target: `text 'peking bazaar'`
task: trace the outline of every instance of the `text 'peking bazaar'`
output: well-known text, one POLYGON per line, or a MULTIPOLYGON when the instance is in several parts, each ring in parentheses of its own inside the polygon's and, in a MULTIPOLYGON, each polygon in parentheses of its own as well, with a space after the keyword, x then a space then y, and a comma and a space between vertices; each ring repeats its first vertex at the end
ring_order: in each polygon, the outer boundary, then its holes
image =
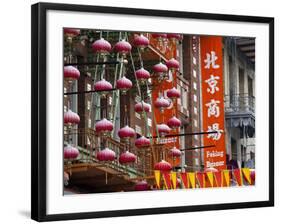
POLYGON ((64 65, 63 69, 64 88, 63 99, 64 123, 63 127, 64 137, 64 145, 62 149, 64 157, 64 167, 62 171, 64 178, 64 195, 77 194, 140 191, 152 191, 203 188, 251 186, 255 184, 255 38, 209 36, 160 32, 151 33, 139 31, 115 31, 73 28, 64 28, 64 65))

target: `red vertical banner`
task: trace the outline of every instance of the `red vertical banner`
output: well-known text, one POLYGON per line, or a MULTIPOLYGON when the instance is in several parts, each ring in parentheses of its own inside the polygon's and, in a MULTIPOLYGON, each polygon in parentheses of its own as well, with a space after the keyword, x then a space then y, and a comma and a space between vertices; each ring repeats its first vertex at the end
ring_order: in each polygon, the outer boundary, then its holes
POLYGON ((215 147, 209 148, 204 148, 204 162, 205 168, 212 167, 220 170, 226 168, 226 160, 225 137, 224 132, 225 128, 224 121, 225 123, 224 108, 224 90, 223 86, 224 82, 223 77, 223 57, 222 52, 223 48, 222 43, 222 37, 214 36, 202 36, 200 39, 201 61, 201 73, 202 81, 201 80, 202 93, 203 131, 214 132, 206 135, 204 135, 204 145, 215 145, 215 147))

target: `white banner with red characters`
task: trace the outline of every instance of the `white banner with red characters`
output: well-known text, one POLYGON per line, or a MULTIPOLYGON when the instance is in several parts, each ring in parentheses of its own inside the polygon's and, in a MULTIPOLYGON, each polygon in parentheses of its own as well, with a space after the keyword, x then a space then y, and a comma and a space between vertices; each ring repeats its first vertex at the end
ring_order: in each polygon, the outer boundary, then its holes
POLYGON ((215 145, 215 147, 209 148, 204 148, 204 162, 205 168, 212 167, 220 170, 226 168, 226 155, 224 127, 225 120, 224 111, 223 67, 222 44, 222 37, 214 36, 202 36, 200 39, 201 61, 201 79, 202 95, 203 129, 204 131, 215 132, 210 134, 204 135, 204 145, 215 145))

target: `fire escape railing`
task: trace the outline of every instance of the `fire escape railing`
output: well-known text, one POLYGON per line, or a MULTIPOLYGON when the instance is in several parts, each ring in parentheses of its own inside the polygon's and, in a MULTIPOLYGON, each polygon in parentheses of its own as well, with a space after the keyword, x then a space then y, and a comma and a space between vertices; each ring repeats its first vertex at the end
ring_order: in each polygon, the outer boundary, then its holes
POLYGON ((226 95, 225 98, 225 111, 228 112, 235 112, 239 113, 246 112, 248 113, 249 112, 255 113, 255 97, 248 94, 233 94, 231 95, 226 95))

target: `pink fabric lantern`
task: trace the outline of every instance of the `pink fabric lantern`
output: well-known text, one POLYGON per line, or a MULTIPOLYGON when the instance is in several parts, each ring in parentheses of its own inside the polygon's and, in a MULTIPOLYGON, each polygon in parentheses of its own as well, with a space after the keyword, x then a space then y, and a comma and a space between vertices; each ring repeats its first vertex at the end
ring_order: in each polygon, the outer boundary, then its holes
POLYGON ((142 113, 143 113, 144 110, 146 113, 150 112, 151 106, 151 105, 143 101, 141 102, 140 102, 136 104, 135 105, 134 110, 135 108, 135 112, 142 113))
POLYGON ((176 129, 181 126, 181 121, 177 118, 174 116, 167 121, 167 125, 172 129, 176 129))
POLYGON ((126 56, 126 54, 128 54, 131 50, 132 48, 130 43, 123 39, 123 40, 120 41, 116 43, 116 45, 114 47, 115 51, 116 51, 122 55, 122 56, 126 56))
POLYGON ((167 37, 168 39, 175 43, 175 42, 179 41, 183 39, 183 36, 181 34, 169 33, 168 32, 167 37))
POLYGON ((140 82, 141 86, 142 84, 143 86, 150 77, 150 73, 146 70, 143 68, 139 69, 135 72, 135 74, 137 78, 140 82))
POLYGON ((157 98, 154 104, 156 108, 158 108, 160 111, 161 112, 165 111, 163 110, 170 106, 170 101, 161 96, 162 97, 157 98))
POLYGON ((80 122, 80 118, 79 115, 73 112, 69 109, 65 114, 64 112, 64 124, 69 125, 74 125, 79 123, 80 122))
POLYGON ((161 33, 154 33, 150 35, 155 39, 156 39, 160 42, 166 39, 167 38, 167 34, 161 33))
POLYGON ((64 28, 64 34, 67 36, 72 38, 73 37, 80 35, 80 29, 66 28, 64 28))
POLYGON ((136 160, 136 155, 135 155, 132 153, 128 151, 127 151, 123 153, 122 153, 119 158, 119 162, 122 164, 134 163, 136 160))
POLYGON ((108 96, 109 91, 111 91, 113 87, 112 87, 111 83, 107 81, 104 79, 103 79, 99 81, 94 84, 94 89, 95 91, 99 91, 99 95, 100 94, 102 98, 106 98, 107 94, 108 96))
POLYGON ((144 191, 149 190, 149 188, 148 183, 144 180, 140 181, 135 184, 135 190, 138 191, 144 191))
POLYGON ((99 161, 111 161, 115 160, 116 155, 114 151, 108 148, 106 148, 102 150, 97 153, 97 156, 96 156, 99 161))
POLYGON ((166 76, 167 71, 168 73, 168 67, 164 64, 161 62, 157 64, 152 67, 153 71, 155 75, 160 77, 161 78, 167 77, 166 76))
POLYGON ((143 136, 139 137, 137 140, 136 138, 135 145, 136 147, 140 149, 149 147, 150 145, 150 140, 147 138, 143 136))
POLYGON ((78 80, 80 76, 80 72, 79 71, 76 67, 70 66, 64 66, 64 79, 68 80, 69 81, 78 80))
POLYGON ((180 150, 178 148, 174 147, 171 149, 170 148, 168 155, 169 153, 169 156, 174 158, 177 157, 181 157, 181 155, 182 155, 180 150))
POLYGON ((97 133, 101 133, 103 135, 107 135, 113 130, 113 126, 112 122, 109 121, 105 118, 101 119, 103 120, 98 121, 95 125, 95 130, 97 133))
POLYGON ((155 170, 159 170, 163 172, 172 170, 172 165, 168 162, 167 162, 164 160, 162 160, 162 161, 155 164, 154 168, 155 170))
POLYGON ((64 159, 76 159, 79 155, 79 150, 77 148, 70 146, 72 145, 66 145, 68 146, 64 147, 64 159))
POLYGON ((161 137, 163 137, 168 134, 169 134, 169 133, 171 129, 165 124, 158 124, 157 127, 158 132, 161 137))
POLYGON ((133 42, 134 46, 135 46, 141 50, 143 51, 149 44, 149 39, 142 34, 138 35, 135 35, 134 38, 133 42))
POLYGON ((96 53, 101 54, 99 55, 104 56, 108 54, 109 54, 109 51, 110 53, 112 46, 111 48, 111 44, 107 41, 105 39, 101 38, 101 39, 95 41, 92 45, 92 50, 96 53))
POLYGON ((173 88, 168 90, 167 93, 167 97, 171 99, 176 99, 180 97, 180 91, 178 90, 174 87, 173 88))
POLYGON ((171 60, 166 61, 166 65, 170 71, 171 70, 173 72, 177 70, 178 70, 180 65, 178 61, 173 58, 169 59, 171 60))
POLYGON ((124 76, 121 79, 117 80, 116 85, 117 89, 120 89, 122 94, 125 94, 131 87, 132 89, 133 84, 132 84, 131 80, 130 80, 124 76))
POLYGON ((118 132, 118 136, 122 139, 129 140, 131 138, 135 137, 135 130, 127 125, 125 127, 121 128, 118 132))

